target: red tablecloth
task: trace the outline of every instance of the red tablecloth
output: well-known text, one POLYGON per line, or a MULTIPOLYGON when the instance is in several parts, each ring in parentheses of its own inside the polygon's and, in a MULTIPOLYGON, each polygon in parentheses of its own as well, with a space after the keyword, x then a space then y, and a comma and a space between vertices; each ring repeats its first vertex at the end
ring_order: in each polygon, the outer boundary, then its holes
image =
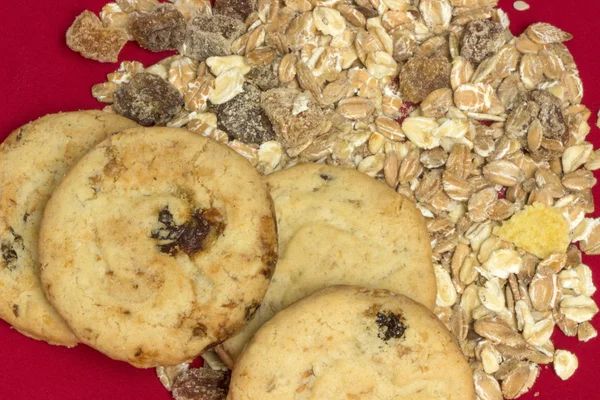
MULTIPOLYGON (((92 84, 104 81, 106 74, 115 70, 118 64, 102 64, 85 59, 68 49, 65 44, 64 34, 76 15, 86 8, 98 13, 106 0, 70 0, 58 1, 19 0, 2 2, 0 13, 0 93, 2 97, 0 115, 0 139, 27 122, 48 113, 102 107, 89 95, 92 84)), ((31 399, 58 400, 90 399, 101 400, 130 399, 170 399, 169 395, 155 377, 154 370, 139 370, 124 363, 111 360, 83 345, 70 349, 52 346, 22 336, 0 320, 0 398, 15 400, 31 399)), ((574 34, 576 38, 568 44, 580 69, 586 92, 584 102, 594 114, 590 122, 595 123, 595 115, 600 105, 600 60, 597 55, 600 48, 600 32, 596 29, 600 3, 594 0, 581 0, 570 2, 558 0, 528 0, 532 8, 527 12, 518 12, 512 9, 513 0, 502 0, 501 4, 511 17, 513 33, 519 33, 530 23, 540 21, 550 22, 574 34)), ((581 344, 575 338, 566 338, 557 330, 553 338, 557 348, 566 348, 575 352, 579 358, 579 369, 570 380, 563 382, 546 366, 532 391, 522 399, 600 399, 600 378, 597 362, 600 358, 600 339, 581 344)), ((120 60, 139 60, 147 65, 165 57, 140 50, 135 44, 129 43, 121 54, 120 60)), ((586 257, 585 261, 593 268, 596 286, 600 286, 600 258, 586 257)), ((600 146, 599 130, 594 127, 589 137, 596 146, 600 146)), ((600 328, 597 317, 593 325, 600 328)))

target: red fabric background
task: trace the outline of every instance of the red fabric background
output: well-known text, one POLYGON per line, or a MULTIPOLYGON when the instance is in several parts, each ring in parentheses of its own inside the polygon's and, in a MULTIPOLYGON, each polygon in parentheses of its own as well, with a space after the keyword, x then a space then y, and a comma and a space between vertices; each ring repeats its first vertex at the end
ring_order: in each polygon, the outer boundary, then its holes
MULTIPOLYGON (((64 34, 76 15, 86 8, 98 13, 106 0, 72 0, 54 1, 21 0, 9 2, 4 0, 0 14, 0 93, 2 97, 0 115, 0 140, 13 130, 31 120, 49 113, 102 107, 89 95, 92 84, 104 81, 106 74, 115 70, 119 64, 102 64, 85 59, 68 49, 65 44, 64 34)), ((92 398, 97 400, 134 399, 170 399, 169 395, 156 378, 153 370, 140 370, 121 362, 111 360, 84 345, 71 349, 52 346, 24 337, 0 320, 0 398, 15 400, 33 399, 54 400, 71 400, 92 398)), ((527 12, 518 12, 512 9, 512 0, 501 0, 501 5, 511 15, 513 33, 520 33, 528 24, 539 21, 550 22, 574 34, 576 38, 568 44, 580 69, 585 89, 584 102, 592 111, 591 125, 596 123, 595 115, 600 106, 600 76, 597 52, 600 47, 600 34, 596 28, 600 4, 594 0, 583 0, 568 2, 561 0, 528 0, 532 8, 527 12)), ((534 399, 534 394, 539 391, 538 399, 599 399, 600 383, 597 361, 600 357, 600 339, 581 344, 574 338, 566 338, 557 330, 553 338, 557 348, 564 348, 574 351, 579 358, 579 369, 570 380, 563 382, 545 366, 534 388, 522 399, 534 399)), ((130 42, 121 54, 120 60, 138 60, 148 65, 161 59, 166 55, 146 52, 130 42)), ((585 261, 593 268, 596 285, 600 287, 600 258, 587 257, 585 261)), ((594 126, 589 138, 596 146, 600 146, 599 130, 594 126)), ((598 318, 593 323, 599 330, 598 318)))

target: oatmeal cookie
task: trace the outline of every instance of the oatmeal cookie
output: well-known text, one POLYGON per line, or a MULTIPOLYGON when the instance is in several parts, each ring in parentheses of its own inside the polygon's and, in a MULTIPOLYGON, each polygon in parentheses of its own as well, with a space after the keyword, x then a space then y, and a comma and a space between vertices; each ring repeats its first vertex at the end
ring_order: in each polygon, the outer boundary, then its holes
POLYGON ((13 132, 0 146, 0 239, 2 254, 0 262, 0 317, 24 335, 58 345, 75 346, 77 340, 67 325, 45 298, 40 283, 38 263, 38 233, 44 207, 53 190, 62 177, 75 162, 94 146, 116 132, 137 126, 134 122, 120 116, 99 111, 80 111, 48 115, 21 127, 13 132))
POLYGON ((245 159, 224 145, 182 129, 168 128, 141 128, 124 131, 99 144, 73 167, 55 191, 47 205, 40 232, 40 254, 41 280, 47 296, 81 341, 116 359, 126 361, 138 367, 172 365, 191 360, 203 351, 240 331, 256 310, 266 291, 276 260, 277 238, 272 204, 267 189, 260 176, 245 159))
POLYGON ((302 164, 266 177, 276 209, 279 240, 279 262, 264 300, 255 317, 242 332, 216 348, 219 354, 230 367, 253 334, 278 311, 321 288, 337 284, 351 284, 391 290, 404 294, 433 309, 436 297, 436 283, 431 261, 430 242, 423 217, 412 203, 383 184, 355 170, 316 164, 302 164))
POLYGON ((259 330, 242 354, 233 371, 228 400, 273 399, 281 400, 305 398, 325 400, 342 399, 444 399, 453 400, 474 399, 474 385, 470 367, 450 333, 436 317, 423 306, 404 296, 394 294, 386 290, 375 290, 353 286, 335 286, 320 291, 301 300, 279 313, 259 330))

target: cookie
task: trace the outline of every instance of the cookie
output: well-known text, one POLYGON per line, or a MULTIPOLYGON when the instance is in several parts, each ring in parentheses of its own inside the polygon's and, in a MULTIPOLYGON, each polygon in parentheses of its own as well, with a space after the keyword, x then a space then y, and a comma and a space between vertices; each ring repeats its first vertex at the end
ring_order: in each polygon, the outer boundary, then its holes
POLYGON ((387 186, 355 170, 318 164, 303 164, 266 176, 276 209, 279 239, 279 259, 275 273, 262 305, 253 319, 242 332, 217 347, 217 352, 230 367, 255 332, 278 311, 299 299, 329 285, 348 284, 386 289, 405 294, 433 310, 436 297, 436 283, 431 261, 430 241, 423 216, 412 203, 387 186))
POLYGON ((167 128, 141 128, 124 131, 99 144, 73 167, 54 192, 46 207, 40 233, 40 259, 42 284, 49 300, 65 319, 80 340, 115 359, 126 361, 138 367, 173 365, 193 359, 204 350, 221 342, 239 331, 253 315, 265 293, 276 261, 277 237, 272 203, 266 186, 259 175, 245 159, 224 145, 183 129, 167 128))
POLYGON ((240 357, 232 373, 228 400, 246 400, 255 399, 268 400, 317 399, 322 400, 345 399, 433 399, 462 400, 475 398, 471 369, 451 334, 435 316, 423 306, 406 297, 383 290, 375 290, 352 286, 335 286, 320 291, 299 301, 276 315, 258 331, 240 357))
POLYGON ((0 242, 2 257, 0 261, 0 317, 24 335, 58 345, 74 346, 78 341, 63 320, 46 300, 40 284, 38 262, 38 233, 44 207, 52 191, 69 168, 92 147, 116 132, 137 126, 134 122, 120 116, 99 111, 81 111, 47 115, 12 132, 0 146, 0 242))

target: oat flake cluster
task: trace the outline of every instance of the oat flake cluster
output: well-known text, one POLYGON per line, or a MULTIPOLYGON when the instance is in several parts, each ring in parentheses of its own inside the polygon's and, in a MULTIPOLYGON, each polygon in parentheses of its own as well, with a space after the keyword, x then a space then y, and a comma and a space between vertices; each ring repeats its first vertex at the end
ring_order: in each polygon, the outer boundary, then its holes
POLYGON ((317 162, 351 167, 382 181, 414 201, 427 219, 438 285, 437 314, 454 334, 472 366, 478 396, 482 399, 517 398, 533 386, 542 365, 552 363, 557 374, 565 380, 575 372, 578 359, 570 352, 555 349, 550 337, 555 329, 586 342, 598 334, 589 322, 599 309, 590 296, 595 292, 590 268, 581 262, 581 253, 600 254, 600 220, 585 217, 594 210, 591 188, 597 183, 592 171, 600 168, 600 155, 586 139, 591 111, 581 104, 583 88, 576 64, 564 43, 573 36, 547 23, 535 23, 517 37, 509 31, 509 19, 493 0, 219 0, 213 10, 207 0, 178 0, 164 6, 153 0, 123 0, 107 4, 100 15, 104 29, 121 30, 147 48, 165 49, 178 44, 179 54, 148 67, 127 60, 103 83, 93 86, 92 93, 99 101, 111 104, 105 111, 130 110, 145 104, 119 104, 119 100, 149 79, 134 79, 139 73, 154 74, 181 94, 152 99, 155 120, 147 122, 186 128, 229 145, 265 174, 303 162, 317 162), (166 29, 156 33, 141 23, 155 19, 154 24, 166 29), (518 236, 518 232, 546 226, 534 235, 518 236))

